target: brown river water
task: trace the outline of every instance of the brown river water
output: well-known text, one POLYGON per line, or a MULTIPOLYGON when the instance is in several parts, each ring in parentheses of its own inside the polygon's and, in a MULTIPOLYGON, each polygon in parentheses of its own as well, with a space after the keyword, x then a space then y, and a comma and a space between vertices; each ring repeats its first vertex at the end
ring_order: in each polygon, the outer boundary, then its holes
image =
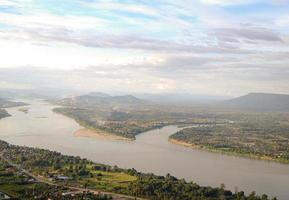
POLYGON ((96 162, 112 165, 117 165, 123 168, 134 168, 143 172, 151 172, 161 176, 169 173, 179 178, 184 178, 188 181, 193 181, 201 185, 218 186, 224 182, 227 189, 249 192, 255 191, 259 194, 267 193, 270 197, 276 196, 281 200, 289 200, 289 165, 225 155, 198 150, 169 143, 168 137, 180 129, 175 126, 168 126, 161 129, 154 130, 143 133, 137 136, 135 141, 114 141, 91 138, 86 138, 74 137, 73 133, 77 130, 81 128, 74 120, 51 111, 54 106, 40 100, 26 100, 30 105, 28 114, 23 113, 16 108, 10 108, 6 110, 13 116, 0 120, 0 139, 4 140, 10 143, 20 145, 43 148, 58 151, 70 155, 76 155, 87 158, 96 162))

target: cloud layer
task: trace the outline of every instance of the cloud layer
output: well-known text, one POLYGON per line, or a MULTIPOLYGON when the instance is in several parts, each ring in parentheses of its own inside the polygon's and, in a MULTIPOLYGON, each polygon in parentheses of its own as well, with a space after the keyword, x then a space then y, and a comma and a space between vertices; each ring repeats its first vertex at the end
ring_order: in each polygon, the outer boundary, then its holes
POLYGON ((272 1, 246 0, 238 1, 216 0, 195 0, 165 1, 161 0, 150 2, 129 0, 131 1, 63 0, 60 4, 58 0, 47 1, 21 0, 1 0, 0 5, 0 88, 16 86, 25 88, 42 87, 58 87, 55 82, 66 88, 86 89, 107 91, 148 92, 181 92, 226 95, 237 95, 253 91, 289 93, 289 26, 289 4, 288 0, 272 1))

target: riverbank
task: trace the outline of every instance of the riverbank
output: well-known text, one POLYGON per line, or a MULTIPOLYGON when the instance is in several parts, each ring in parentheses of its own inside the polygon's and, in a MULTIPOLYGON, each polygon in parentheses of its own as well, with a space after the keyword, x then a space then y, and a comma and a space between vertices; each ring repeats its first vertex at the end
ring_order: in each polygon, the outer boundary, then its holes
POLYGON ((268 161, 273 162, 275 162, 283 164, 289 164, 289 161, 285 160, 277 159, 271 157, 265 156, 259 156, 251 154, 243 154, 235 152, 216 149, 210 147, 198 145, 193 144, 175 139, 169 138, 169 142, 176 145, 179 145, 195 149, 203 150, 214 153, 219 153, 227 155, 234 156, 243 157, 251 159, 268 161))
POLYGON ((74 136, 77 137, 85 137, 98 139, 107 140, 120 140, 131 141, 133 140, 125 137, 123 137, 112 134, 109 133, 101 130, 94 129, 94 130, 86 128, 82 128, 84 129, 80 129, 74 132, 74 136))
MULTIPOLYGON (((145 173, 139 172, 134 169, 127 169, 96 163, 87 159, 76 156, 69 156, 53 151, 42 149, 23 146, 13 145, 0 140, 0 158, 14 168, 13 172, 19 172, 33 179, 33 183, 41 183, 52 186, 57 187, 65 185, 66 189, 89 192, 100 194, 108 194, 117 199, 202 199, 206 200, 223 198, 226 199, 236 200, 241 198, 244 199, 260 200, 261 198, 265 200, 274 200, 277 198, 270 198, 265 195, 258 196, 254 193, 250 193, 250 197, 242 191, 234 193, 221 187, 202 186, 192 182, 187 182, 182 179, 178 179, 168 174, 165 176, 158 176, 151 173, 145 173), (58 162, 54 162, 57 158, 58 162)), ((33 187, 33 195, 36 191, 41 194, 50 192, 50 188, 38 187, 33 187)), ((13 177, 9 181, 2 183, 2 187, 6 185, 6 188, 12 184, 12 188, 18 184, 14 181, 20 180, 13 177)), ((32 191, 24 188, 19 194, 15 194, 16 198, 24 194, 30 195, 32 191)), ((9 192, 18 192, 13 189, 9 192)), ((51 193, 58 193, 55 190, 51 193)), ((2 167, 1 169, 7 170, 2 167)))

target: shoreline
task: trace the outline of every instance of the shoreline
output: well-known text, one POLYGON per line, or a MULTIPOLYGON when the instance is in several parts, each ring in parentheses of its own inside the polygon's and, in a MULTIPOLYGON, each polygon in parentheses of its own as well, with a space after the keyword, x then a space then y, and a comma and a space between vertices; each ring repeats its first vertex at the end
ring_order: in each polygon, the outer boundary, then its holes
POLYGON ((81 128, 73 133, 74 137, 83 137, 99 139, 106 140, 115 140, 122 141, 132 141, 131 139, 123 137, 116 135, 100 130, 94 130, 86 128, 81 128))
POLYGON ((169 138, 169 142, 173 144, 182 146, 190 148, 195 149, 201 150, 213 153, 217 153, 231 156, 235 156, 239 157, 248 158, 254 160, 259 160, 273 162, 281 164, 289 165, 289 161, 280 160, 265 156, 260 157, 256 155, 244 154, 234 152, 224 151, 221 150, 208 148, 204 146, 196 145, 186 142, 175 139, 169 138))
POLYGON ((187 147, 196 148, 200 148, 202 147, 197 147, 197 145, 195 145, 182 141, 174 139, 169 138, 169 142, 173 144, 179 145, 187 147))
POLYGON ((74 137, 83 137, 99 139, 106 140, 126 141, 132 141, 135 139, 114 134, 100 129, 95 128, 86 124, 86 122, 76 119, 72 116, 66 114, 62 112, 56 110, 55 108, 61 108, 63 106, 59 106, 59 107, 57 105, 51 110, 55 113, 66 117, 75 121, 80 127, 81 128, 77 130, 73 133, 74 137))

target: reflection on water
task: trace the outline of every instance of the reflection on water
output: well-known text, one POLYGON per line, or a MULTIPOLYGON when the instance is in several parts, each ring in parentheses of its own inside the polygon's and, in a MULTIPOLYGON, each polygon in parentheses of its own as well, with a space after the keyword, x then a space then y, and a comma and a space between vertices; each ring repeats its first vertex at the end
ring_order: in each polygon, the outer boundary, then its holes
POLYGON ((235 190, 236 188, 249 192, 254 190, 258 193, 266 193, 272 196, 277 196, 283 200, 289 200, 289 194, 288 188, 289 182, 289 165, 286 165, 264 161, 259 161, 196 150, 168 143, 168 136, 179 129, 175 126, 170 126, 157 130, 150 131, 137 136, 136 141, 112 141, 89 138, 85 138, 73 137, 73 133, 81 127, 73 120, 61 115, 51 112, 53 106, 41 101, 30 101, 29 111, 27 115, 16 108, 11 108, 7 110, 13 116, 0 120, 0 139, 15 144, 44 148, 59 151, 65 154, 82 156, 97 162, 128 168, 135 168, 144 172, 152 172, 156 174, 163 175, 169 173, 180 178, 196 182, 202 185, 218 186, 223 182, 228 189, 235 190))

